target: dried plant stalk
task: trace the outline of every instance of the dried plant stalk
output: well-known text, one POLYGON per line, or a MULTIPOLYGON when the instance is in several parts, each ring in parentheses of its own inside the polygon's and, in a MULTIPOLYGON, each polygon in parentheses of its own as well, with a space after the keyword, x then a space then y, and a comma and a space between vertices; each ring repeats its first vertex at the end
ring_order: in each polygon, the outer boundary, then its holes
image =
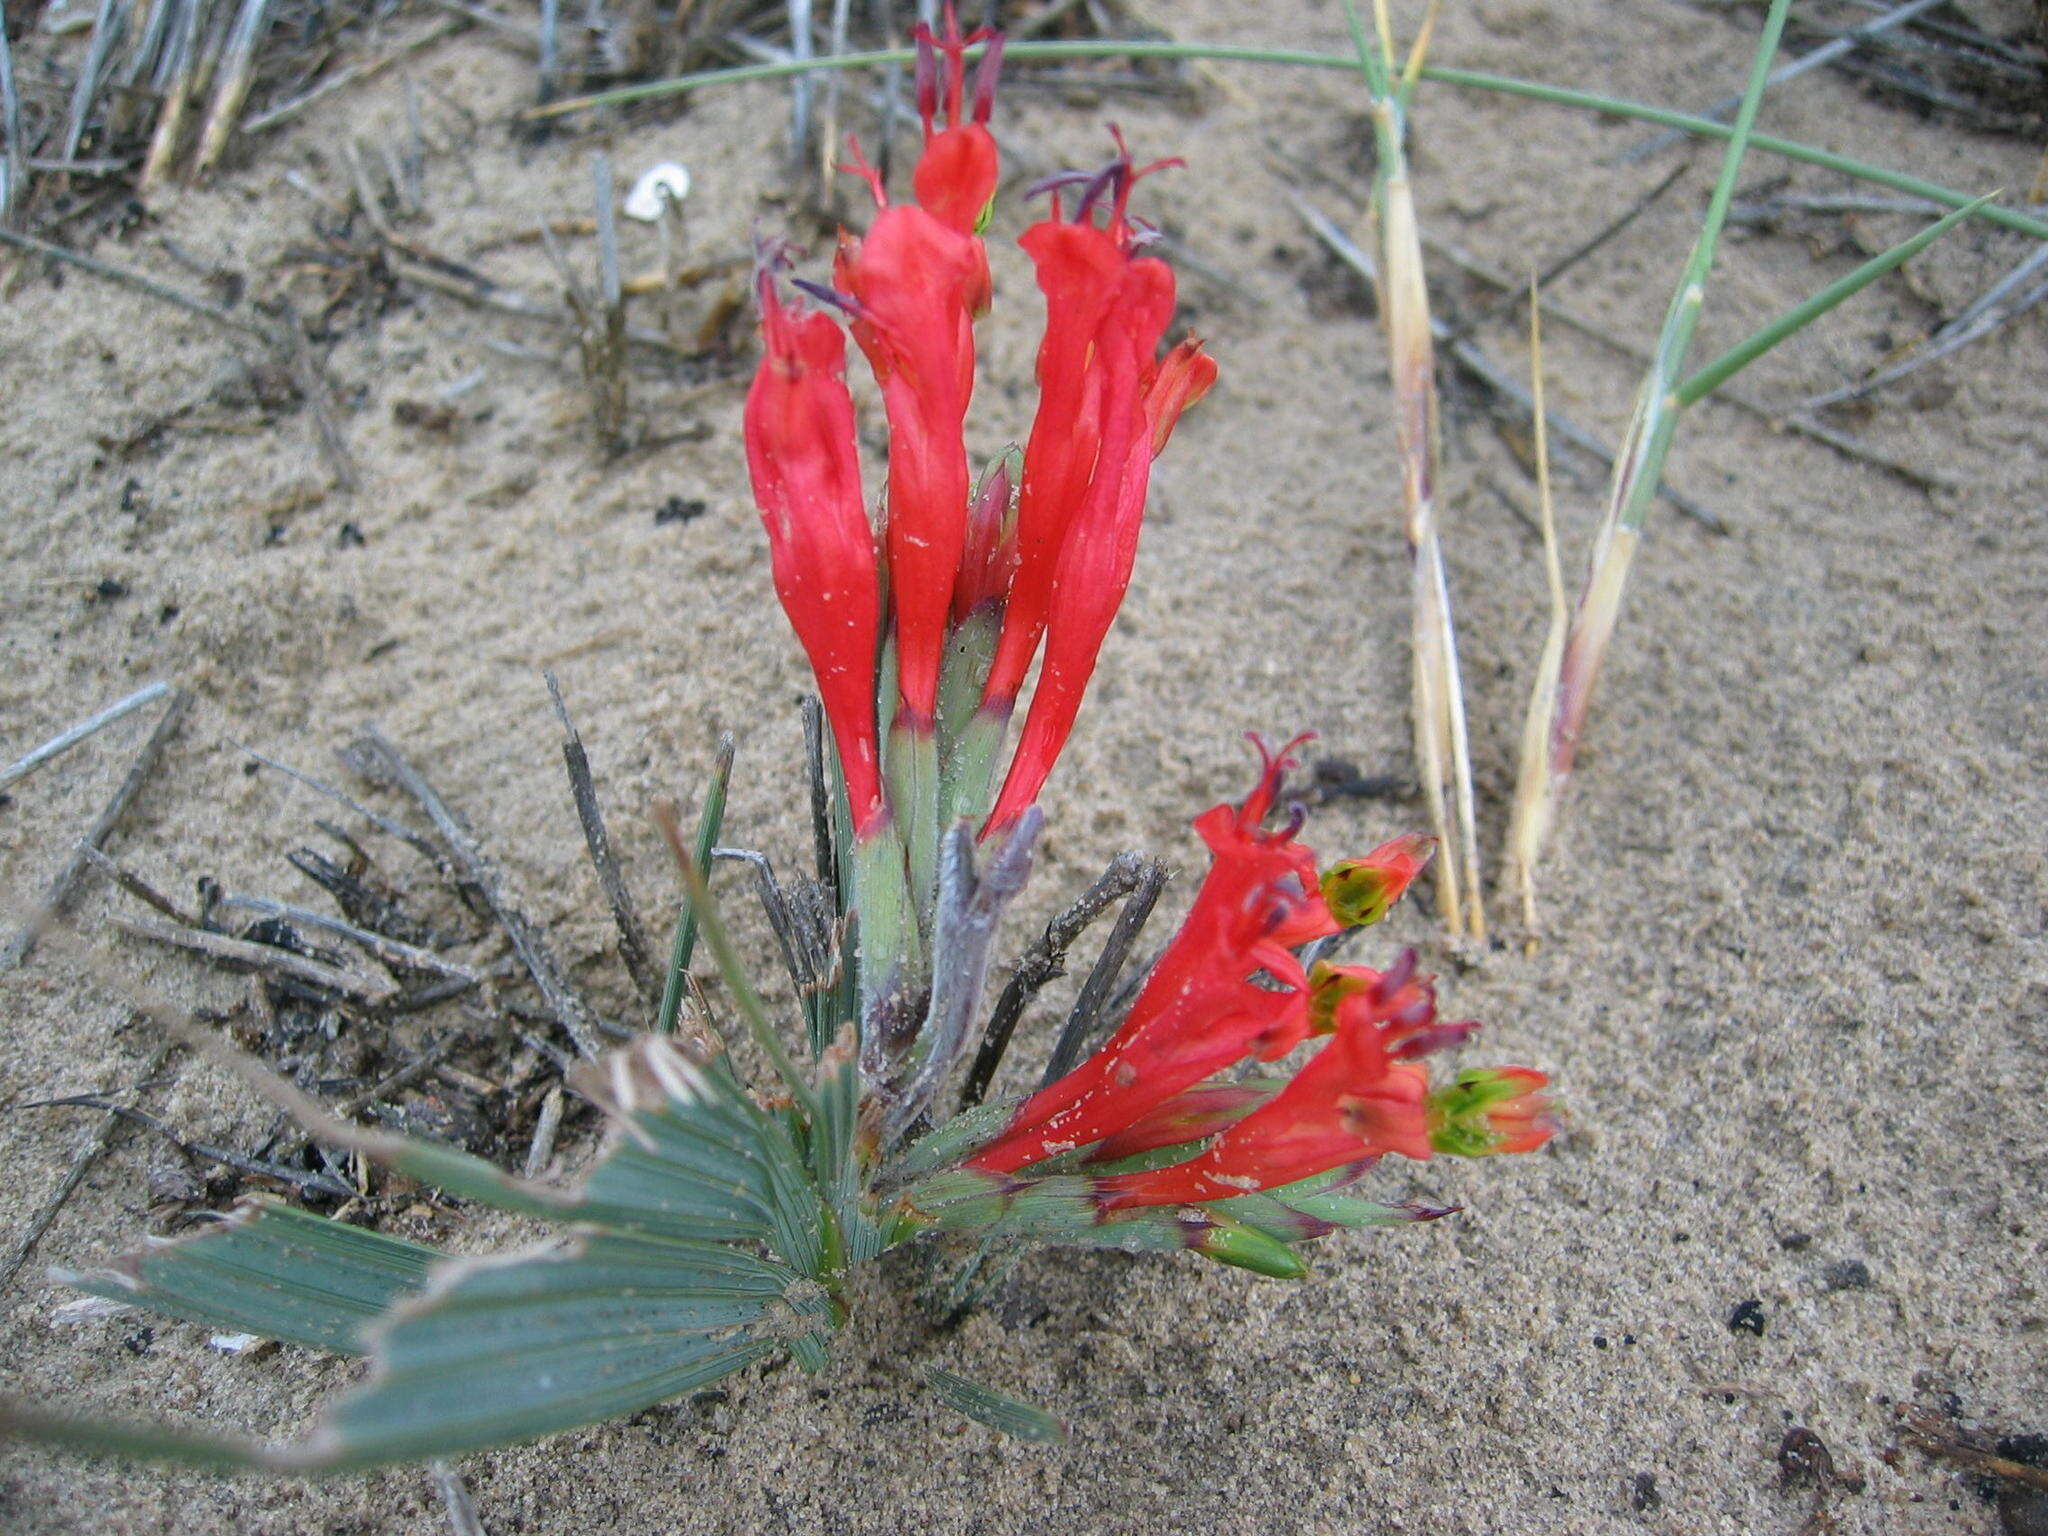
POLYGON ((1448 933, 1484 939, 1486 926, 1477 850, 1475 804, 1461 676, 1436 512, 1439 437, 1434 342, 1420 236, 1405 153, 1406 100, 1427 48, 1435 12, 1433 6, 1398 81, 1384 1, 1376 6, 1378 44, 1368 44, 1353 12, 1354 31, 1371 98, 1375 141, 1381 315, 1388 346, 1412 583, 1412 719, 1416 761, 1441 854, 1435 870, 1439 915, 1448 933))
POLYGON ((256 54, 270 20, 269 0, 245 0, 231 32, 220 67, 222 78, 200 140, 193 166, 194 180, 210 175, 224 155, 253 82, 256 54))
POLYGON ((1570 609, 1563 582, 1550 480, 1541 333, 1541 307, 1536 283, 1530 285, 1531 386, 1542 541, 1551 616, 1526 716, 1520 749, 1516 791, 1504 861, 1504 880, 1512 876, 1518 884, 1524 924, 1533 936, 1535 926, 1534 873, 1536 858, 1547 832, 1550 809, 1547 772, 1550 723, 1555 710, 1558 678, 1567 639, 1570 609))
POLYGON ((1507 877, 1522 889, 1526 912, 1533 909, 1533 867, 1556 820, 1559 803, 1573 766, 1600 669, 1614 631, 1641 532, 1684 404, 1680 391, 1685 361, 1704 301, 1706 281, 1790 0, 1774 0, 1753 62, 1751 77, 1701 230, 1675 291, 1615 464, 1586 585, 1555 661, 1548 647, 1531 697, 1531 717, 1545 716, 1541 751, 1524 754, 1509 835, 1507 877))

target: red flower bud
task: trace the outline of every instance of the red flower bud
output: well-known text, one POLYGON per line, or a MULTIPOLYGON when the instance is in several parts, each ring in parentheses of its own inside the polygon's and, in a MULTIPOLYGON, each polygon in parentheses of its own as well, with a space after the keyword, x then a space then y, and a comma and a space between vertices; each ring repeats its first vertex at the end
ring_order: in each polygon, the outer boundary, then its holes
POLYGON ((881 597, 872 535, 863 502, 851 399, 844 382, 844 334, 827 315, 786 309, 765 270, 760 278, 764 356, 745 402, 745 441, 755 497, 767 529, 776 591, 812 666, 840 757, 856 834, 866 835, 884 817, 874 705, 881 597))
POLYGON ((1474 1156, 1527 1152, 1543 1145, 1556 1130, 1552 1106, 1540 1090, 1549 1084, 1546 1074, 1524 1067, 1463 1070, 1451 1085, 1431 1095, 1428 1104, 1429 1135, 1436 1150, 1455 1155, 1474 1156))

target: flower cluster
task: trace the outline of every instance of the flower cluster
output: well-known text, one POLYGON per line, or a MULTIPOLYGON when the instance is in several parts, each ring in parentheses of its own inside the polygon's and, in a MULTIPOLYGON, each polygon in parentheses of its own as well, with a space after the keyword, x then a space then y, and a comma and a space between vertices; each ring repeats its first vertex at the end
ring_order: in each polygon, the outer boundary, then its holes
MULTIPOLYGON (((850 843, 841 907, 858 918, 859 1056, 876 1139, 884 1145, 922 1120, 962 1045, 997 909, 1022 881, 1040 793, 1064 745, 1131 575, 1152 464, 1184 410, 1213 384, 1216 368, 1193 339, 1161 351, 1176 288, 1128 207, 1135 186, 1173 161, 1138 167, 1119 134, 1109 166, 1041 182, 1050 209, 1021 235, 1045 302, 1037 413, 1022 454, 1005 454, 974 484, 963 434, 975 373, 975 323, 991 302, 984 228, 999 169, 987 125, 1001 43, 990 43, 970 88, 964 39, 949 15, 943 40, 919 29, 918 100, 926 137, 910 203, 894 203, 855 146, 849 169, 867 183, 877 209, 864 234, 840 236, 831 286, 795 282, 820 308, 784 297, 772 258, 759 275, 765 354, 747 403, 747 447, 781 598, 812 664, 837 751, 850 843), (846 365, 848 331, 872 370, 888 426, 887 498, 879 532, 865 510, 846 365), (1036 666, 1030 709, 999 772, 1016 706, 1036 666), (967 826, 997 851, 977 877, 967 826)), ((1320 872, 1293 819, 1268 829, 1294 744, 1269 753, 1252 794, 1197 819, 1212 861, 1188 916, 1110 1039, 1095 1055, 950 1152, 898 1207, 904 1228, 998 1222, 1019 1197, 1054 1225, 1143 1226, 1143 1212, 1226 1204, 1260 1192, 1340 1189, 1387 1152, 1414 1158, 1529 1150, 1550 1134, 1543 1075, 1522 1068, 1468 1072, 1433 1090, 1423 1058, 1466 1039, 1476 1025, 1439 1021, 1434 987, 1409 952, 1384 972, 1315 958, 1324 939, 1381 920, 1427 862, 1433 843, 1411 835, 1320 872), (1315 1037, 1323 1045, 1286 1080, 1239 1078, 1244 1062, 1276 1063, 1315 1037)), ((1187 1225, 1219 1257, 1282 1268, 1265 1237, 1220 1217, 1187 1225)), ((1298 1204, 1262 1232, 1283 1242, 1331 1224, 1298 1204)))
POLYGON ((1424 1160, 1436 1152, 1471 1155, 1532 1150, 1551 1134, 1543 1074, 1524 1068, 1465 1070, 1450 1086, 1432 1091, 1423 1057, 1469 1038, 1476 1024, 1440 1022, 1432 979, 1418 974, 1412 950, 1385 971, 1319 961, 1304 969, 1298 948, 1383 916, 1428 859, 1428 840, 1407 836, 1318 876, 1313 853, 1296 840, 1300 817, 1273 831, 1264 827, 1296 742, 1265 757, 1260 780, 1241 806, 1217 806, 1195 822, 1213 858, 1187 918, 1114 1035, 1092 1058, 1022 1102, 999 1134, 966 1159, 965 1167, 996 1175, 1019 1174, 1076 1153, 1085 1169, 1139 1159, 1147 1166, 1096 1176, 1090 1190, 1100 1210, 1208 1202, 1293 1184, 1341 1168, 1354 1177, 1386 1152, 1424 1160), (1229 1082, 1217 1075, 1248 1059, 1276 1061, 1312 1036, 1328 1036, 1327 1043, 1281 1086, 1229 1082), (1184 1155, 1162 1164, 1155 1154, 1170 1146, 1184 1155))
POLYGON ((848 169, 867 182, 877 209, 864 235, 841 235, 830 286, 794 284, 825 307, 808 309, 779 292, 772 258, 758 276, 765 353, 746 405, 746 442, 754 489, 767 527, 777 591, 812 665, 839 759, 852 835, 851 893, 862 914, 864 971, 918 975, 920 941, 927 941, 941 833, 962 816, 980 822, 984 837, 1010 827, 1037 798, 1063 747, 1132 571, 1151 467, 1182 411, 1212 384, 1216 369, 1193 339, 1159 354, 1176 299, 1171 269, 1142 252, 1146 232, 1128 213, 1131 190, 1153 167, 1137 168, 1122 144, 1106 169, 1051 180, 1049 213, 1021 236, 1046 302, 1047 324, 1036 362, 1041 403, 1022 456, 1004 455, 975 488, 962 432, 976 373, 974 324, 990 303, 989 263, 980 235, 998 176, 997 147, 986 126, 1001 46, 993 40, 968 91, 967 46, 949 17, 943 41, 919 29, 918 101, 926 136, 909 203, 893 203, 855 145, 848 169), (889 435, 885 513, 877 536, 865 511, 843 332, 832 311, 840 310, 879 387, 889 435), (1006 769, 996 776, 1016 702, 1036 661, 1037 689, 1006 769))

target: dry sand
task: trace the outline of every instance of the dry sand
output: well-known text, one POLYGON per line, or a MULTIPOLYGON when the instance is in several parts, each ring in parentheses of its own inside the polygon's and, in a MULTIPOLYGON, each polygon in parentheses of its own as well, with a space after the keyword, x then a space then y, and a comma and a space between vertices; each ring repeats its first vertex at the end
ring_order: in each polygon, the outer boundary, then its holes
MULTIPOLYGON (((2044 903, 2048 349, 2038 315, 1886 394, 1852 429, 1949 484, 1932 495, 1713 405, 1685 428, 1672 478, 1735 525, 1724 538, 1658 510, 1545 889, 1546 942, 1452 965, 1416 906, 1387 935, 1430 950, 1454 1014, 1491 1021, 1486 1055, 1552 1071, 1571 1105, 1571 1131, 1534 1158, 1384 1170, 1380 1188, 1467 1206, 1435 1227, 1327 1240, 1299 1285, 1183 1262, 1049 1255, 1027 1263, 1009 1300, 944 1337, 919 1320, 905 1267, 876 1274, 827 1374, 749 1373, 715 1402, 674 1407, 465 1464, 489 1532, 1797 1532, 1813 1495, 1781 1488, 1775 1454, 1789 1424, 1810 1426, 1864 1485, 1829 1497, 1841 1533, 1993 1532, 2000 1518, 1966 1475, 1896 1445, 1891 1405, 1919 1399, 1998 1433, 2048 1431, 2041 1085, 2048 1076, 2044 903), (914 1384, 927 1358, 1049 1406, 1073 1424, 1066 1447, 1038 1450, 963 1424, 914 1384), (1730 1310, 1754 1297, 1765 1331, 1730 1331, 1730 1310)), ((741 740, 730 836, 793 859, 804 845, 791 710, 802 668, 774 608, 740 458, 737 387, 642 383, 635 410, 695 440, 610 463, 590 451, 575 377, 488 350, 486 337, 543 333, 422 296, 353 325, 330 359, 363 489, 329 495, 305 415, 249 432, 247 409, 211 403, 234 348, 209 326, 71 274, 0 305, 5 757, 150 678, 193 688, 197 709, 114 846, 156 881, 311 895, 281 862, 324 808, 274 773, 251 773, 231 739, 322 771, 358 724, 377 721, 468 811, 559 948, 611 1009, 630 1005, 563 788, 540 666, 561 672, 644 901, 671 885, 641 807, 699 782, 719 730, 741 740), (481 369, 451 436, 394 423, 393 410, 481 369), (196 401, 203 407, 126 460, 96 443, 196 401), (656 526, 670 496, 703 500, 702 517, 656 526)), ((1261 143, 1357 182, 1359 105, 1345 77, 1228 67, 1197 109, 1013 91, 1002 121, 1050 163, 1097 159, 1111 112, 1143 151, 1187 156, 1145 199, 1230 286, 1188 277, 1188 306, 1225 373, 1164 460, 1135 589, 1049 803, 1049 852, 1015 937, 1125 845, 1192 860, 1188 817, 1247 781, 1241 731, 1309 729, 1368 773, 1404 771, 1404 580, 1379 334, 1286 206, 1261 143)), ((0 1385, 83 1408, 286 1434, 355 1368, 291 1350, 226 1358, 195 1327, 124 1319, 56 1327, 44 1267, 106 1256, 143 1231, 150 1141, 123 1131, 0 1307, 0 1385)), ((1655 180, 1661 166, 1589 173, 1641 131, 1563 111, 1434 89, 1422 97, 1417 166, 1426 225, 1515 272, 1551 258, 1655 180)), ((313 1485, 216 1478, 0 1453, 0 1526, 15 1532, 437 1532, 446 1518, 416 1471, 313 1485)), ((1450 401, 1447 537, 1492 848, 1543 616, 1537 545, 1486 485, 1529 502, 1528 482, 1471 401, 1450 401)), ((1487 0, 1448 8, 1437 56, 1662 101, 1700 103, 1737 84, 1751 33, 1683 6, 1487 0)), ((415 65, 432 144, 422 241, 447 251, 588 206, 588 141, 514 145, 501 125, 531 87, 528 67, 474 36, 438 46, 415 65)), ((345 94, 101 254, 191 284, 154 236, 268 282, 316 212, 281 176, 403 122, 395 80, 345 94)), ((1973 295, 2024 253, 2021 238, 1974 226, 1756 370, 1746 387, 1775 402, 1836 384, 1973 295)), ((130 1081, 153 1041, 57 956, 0 981, 4 1103, 130 1081)), ((623 174, 665 156, 694 167, 693 248, 740 251, 771 174, 786 98, 764 86, 724 92, 610 143, 623 174)), ((1820 73, 1769 105, 1768 127, 1963 187, 2026 187, 2038 151, 1925 123, 1820 73)), ((0 891, 21 910, 108 793, 147 725, 133 720, 20 786, 0 811, 0 891)), ((1648 340, 1710 179, 1705 156, 1684 185, 1560 290, 1620 335, 1648 340)), ((1854 263, 1833 221, 1732 238, 1703 339, 1714 347, 1854 263)), ((10 1240, 56 1182, 87 1122, 77 1110, 0 1113, 0 1232, 10 1240)), ((986 449, 1022 428, 1035 307, 1018 260, 1005 255, 976 436, 986 449)), ((1340 9, 1203 2, 1173 9, 1181 36, 1341 46, 1340 9)), ((194 1138, 248 1144, 268 1119, 244 1092, 187 1062, 151 1106, 194 1138)), ((1553 330, 1554 403, 1612 437, 1634 380, 1612 353, 1553 330)), ((1353 851, 1420 820, 1419 804, 1344 802, 1316 815, 1312 842, 1353 851)), ((237 984, 129 944, 122 961, 189 1000, 229 1001, 237 984)), ((1576 570, 1598 485, 1565 479, 1564 512, 1576 570)), ((530 248, 482 258, 490 270, 539 289, 547 269, 530 248)), ((1519 369, 1521 338, 1497 323, 1481 339, 1519 369)), ((447 1225, 463 1248, 503 1236, 468 1216, 447 1225)), ((1879 218, 1853 226, 1870 249, 1904 232, 1879 218)), ((1445 301, 1473 295, 1438 263, 1445 301)))

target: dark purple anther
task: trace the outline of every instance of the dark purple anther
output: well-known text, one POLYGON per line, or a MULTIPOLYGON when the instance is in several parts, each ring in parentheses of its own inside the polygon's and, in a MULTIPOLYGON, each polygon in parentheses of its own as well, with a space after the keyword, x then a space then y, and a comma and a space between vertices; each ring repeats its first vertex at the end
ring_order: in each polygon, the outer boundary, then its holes
POLYGON ((1001 65, 1005 41, 1002 32, 989 33, 986 49, 978 66, 974 84, 972 116, 975 123, 985 125, 991 116, 1001 65))
POLYGON ((1411 947, 1404 950, 1391 967, 1382 974, 1372 989, 1372 998, 1375 1004, 1383 1006, 1387 1002, 1412 980, 1417 968, 1418 959, 1416 950, 1411 947))
POLYGON ((1430 1022, 1434 1014, 1434 1000, 1426 996, 1406 1005, 1392 1013, 1385 1022, 1396 1032, 1406 1032, 1421 1029, 1430 1022))
POLYGON ((1094 207, 1104 194, 1114 188, 1120 194, 1130 169, 1130 162, 1127 156, 1120 156, 1091 179, 1076 209, 1075 222, 1087 222, 1091 219, 1094 207))
POLYGON ((1024 194, 1027 200, 1060 190, 1067 187, 1085 184, 1092 179, 1092 173, 1071 169, 1050 174, 1028 185, 1024 194))
POLYGON ((1468 1021, 1454 1024, 1440 1024, 1418 1030, 1401 1043, 1393 1053, 1398 1060, 1413 1060, 1462 1044, 1480 1028, 1477 1022, 1468 1021))

